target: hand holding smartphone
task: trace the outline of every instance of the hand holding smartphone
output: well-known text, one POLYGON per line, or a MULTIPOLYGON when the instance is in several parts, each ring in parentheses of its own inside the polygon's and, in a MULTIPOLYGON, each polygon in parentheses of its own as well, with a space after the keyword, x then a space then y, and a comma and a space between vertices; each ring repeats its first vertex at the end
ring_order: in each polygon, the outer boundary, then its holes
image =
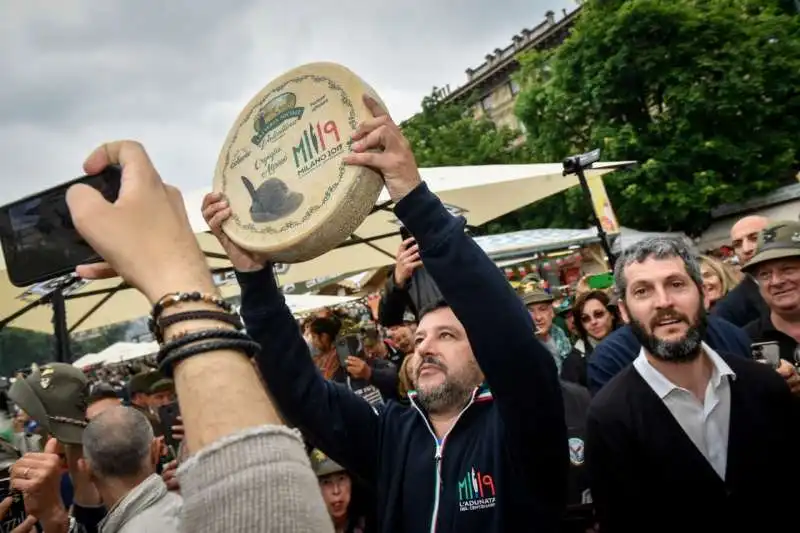
POLYGON ((118 197, 121 184, 121 169, 116 166, 109 166, 98 175, 84 176, 4 206, 0 208, 0 239, 10 281, 17 287, 25 287, 72 273, 78 265, 98 262, 102 260, 86 241, 78 233, 73 223, 66 201, 67 190, 75 184, 86 184, 100 191, 107 201, 114 202, 118 197))

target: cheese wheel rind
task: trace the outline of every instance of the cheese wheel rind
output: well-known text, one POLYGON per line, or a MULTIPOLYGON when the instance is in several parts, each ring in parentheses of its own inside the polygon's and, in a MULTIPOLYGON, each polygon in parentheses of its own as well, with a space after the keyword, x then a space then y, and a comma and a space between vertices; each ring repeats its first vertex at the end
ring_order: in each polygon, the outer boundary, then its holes
POLYGON ((294 263, 310 260, 336 247, 351 235, 372 211, 384 185, 381 175, 369 168, 344 165, 342 157, 351 151, 351 137, 361 122, 372 117, 362 100, 365 92, 385 106, 373 89, 348 69, 332 63, 313 63, 296 68, 284 74, 266 86, 248 103, 234 123, 219 156, 213 183, 213 190, 224 195, 231 207, 232 215, 223 225, 223 231, 236 244, 244 249, 261 254, 273 262, 294 263))

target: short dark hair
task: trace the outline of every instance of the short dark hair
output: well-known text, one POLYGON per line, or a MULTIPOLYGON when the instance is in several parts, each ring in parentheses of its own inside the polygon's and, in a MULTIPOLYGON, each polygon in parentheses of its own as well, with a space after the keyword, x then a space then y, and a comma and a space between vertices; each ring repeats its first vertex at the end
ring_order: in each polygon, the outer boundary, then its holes
POLYGON ((428 304, 424 306, 418 314, 418 321, 421 321, 424 316, 429 313, 437 310, 450 307, 448 303, 443 299, 439 299, 428 304))
POLYGON ((119 395, 111 385, 103 382, 99 382, 92 386, 88 398, 87 405, 91 405, 103 399, 119 399, 119 395))
POLYGON ((327 334, 332 341, 336 339, 342 326, 341 322, 337 317, 334 316, 330 317, 316 317, 310 324, 310 331, 314 334, 318 335, 327 334))

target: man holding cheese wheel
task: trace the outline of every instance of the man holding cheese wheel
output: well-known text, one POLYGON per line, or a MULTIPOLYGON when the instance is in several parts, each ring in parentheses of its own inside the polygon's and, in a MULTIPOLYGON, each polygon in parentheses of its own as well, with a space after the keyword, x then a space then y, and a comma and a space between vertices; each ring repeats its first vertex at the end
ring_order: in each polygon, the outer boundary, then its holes
POLYGON ((208 195, 202 213, 234 264, 242 290, 241 313, 249 333, 263 345, 257 361, 266 383, 285 418, 305 432, 314 445, 351 472, 375 487, 380 532, 456 532, 557 531, 564 512, 569 456, 562 398, 555 363, 548 350, 536 338, 531 317, 501 272, 464 231, 464 219, 452 216, 422 181, 410 146, 398 127, 373 99, 364 98, 374 117, 363 122, 353 137, 353 152, 345 158, 346 164, 368 166, 381 172, 398 217, 418 243, 424 266, 441 291, 444 300, 420 312, 410 370, 416 391, 410 393, 411 407, 391 402, 378 412, 344 386, 325 381, 311 360, 307 346, 264 258, 238 248, 221 232, 221 225, 232 213, 221 195, 208 195))

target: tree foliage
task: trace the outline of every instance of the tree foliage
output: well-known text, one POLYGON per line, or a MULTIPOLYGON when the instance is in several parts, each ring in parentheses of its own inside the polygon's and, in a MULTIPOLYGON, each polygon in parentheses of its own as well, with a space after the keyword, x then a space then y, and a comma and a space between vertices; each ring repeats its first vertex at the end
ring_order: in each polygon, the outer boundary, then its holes
MULTIPOLYGON (((695 235, 708 225, 712 207, 738 201, 791 182, 800 167, 800 143, 796 142, 800 121, 800 20, 786 2, 755 0, 598 0, 587 3, 572 35, 551 54, 534 53, 523 58, 519 79, 523 89, 517 101, 516 113, 526 127, 532 160, 552 162, 599 146, 605 160, 637 160, 640 167, 605 177, 606 185, 621 224, 645 230, 683 230, 695 235)), ((586 227, 589 211, 578 190, 572 190, 531 207, 537 225, 555 227, 586 227)), ((523 227, 533 220, 515 215, 523 227)))
MULTIPOLYGON (((29 367, 34 363, 41 364, 54 361, 55 357, 55 339, 53 335, 19 328, 7 327, 0 331, 0 376, 13 376, 16 371, 29 367)), ((129 327, 127 323, 111 325, 94 331, 92 335, 79 340, 71 339, 70 346, 73 361, 88 353, 96 353, 117 342, 124 341, 129 327)))
POLYGON ((498 128, 487 117, 475 118, 472 111, 473 100, 469 99, 457 102, 446 102, 441 99, 435 87, 431 95, 424 98, 422 102, 422 111, 401 124, 402 131, 411 145, 420 167, 522 163, 527 162, 527 154, 524 144, 515 143, 520 134, 508 128, 498 128))

